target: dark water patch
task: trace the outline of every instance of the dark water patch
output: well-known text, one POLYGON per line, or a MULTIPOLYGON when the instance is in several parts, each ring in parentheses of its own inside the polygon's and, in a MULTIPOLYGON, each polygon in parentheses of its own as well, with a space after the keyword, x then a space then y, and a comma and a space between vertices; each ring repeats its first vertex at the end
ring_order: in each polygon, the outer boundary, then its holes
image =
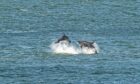
POLYGON ((137 47, 133 45, 133 43, 126 41, 116 41, 112 43, 118 44, 116 45, 118 46, 126 46, 128 48, 135 48, 137 47))
POLYGON ((122 11, 123 13, 134 17, 139 17, 140 15, 136 13, 132 12, 124 11, 122 11))

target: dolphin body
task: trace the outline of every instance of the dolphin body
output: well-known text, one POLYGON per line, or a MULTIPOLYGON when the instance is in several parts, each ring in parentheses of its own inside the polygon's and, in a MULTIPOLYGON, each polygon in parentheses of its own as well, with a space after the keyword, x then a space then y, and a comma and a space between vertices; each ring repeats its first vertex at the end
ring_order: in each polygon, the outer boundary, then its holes
POLYGON ((84 48, 93 49, 95 50, 95 53, 97 53, 97 51, 94 45, 95 42, 82 41, 78 41, 78 43, 79 43, 81 48, 84 49, 84 48))
POLYGON ((64 34, 61 38, 60 38, 54 43, 61 43, 66 44, 70 44, 71 42, 69 38, 69 37, 64 34))

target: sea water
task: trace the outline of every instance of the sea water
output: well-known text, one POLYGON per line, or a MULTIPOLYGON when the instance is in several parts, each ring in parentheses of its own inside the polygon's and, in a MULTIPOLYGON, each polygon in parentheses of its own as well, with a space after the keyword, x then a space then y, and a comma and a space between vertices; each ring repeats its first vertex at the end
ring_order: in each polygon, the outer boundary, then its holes
MULTIPOLYGON (((1 0, 0 3, 0 84, 139 84, 140 82, 140 24, 140 0, 1 0), (76 43, 80 40, 91 41, 96 41, 100 48, 100 52, 97 54, 57 54, 52 52, 50 46, 54 41, 60 37, 64 32, 71 39, 72 43, 76 43)), ((75 50, 72 51, 75 53, 75 50)))

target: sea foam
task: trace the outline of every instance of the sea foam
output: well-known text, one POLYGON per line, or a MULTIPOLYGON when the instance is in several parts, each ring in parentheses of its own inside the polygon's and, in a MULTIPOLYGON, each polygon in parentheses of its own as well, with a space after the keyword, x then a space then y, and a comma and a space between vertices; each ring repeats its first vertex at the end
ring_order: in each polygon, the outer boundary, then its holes
POLYGON ((99 53, 99 47, 97 43, 92 44, 96 47, 94 48, 86 48, 88 47, 82 48, 78 47, 72 44, 59 43, 55 43, 53 42, 50 46, 50 47, 52 51, 52 52, 56 53, 69 54, 92 54, 99 53))

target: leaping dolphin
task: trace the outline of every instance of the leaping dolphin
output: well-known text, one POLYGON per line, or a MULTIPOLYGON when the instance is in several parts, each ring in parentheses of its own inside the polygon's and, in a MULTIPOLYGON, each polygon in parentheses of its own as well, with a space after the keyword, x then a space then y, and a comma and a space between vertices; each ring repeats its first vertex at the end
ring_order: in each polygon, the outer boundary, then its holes
POLYGON ((69 37, 64 34, 61 38, 60 38, 54 43, 67 43, 68 44, 72 42, 70 40, 69 37))
POLYGON ((93 45, 94 42, 82 41, 78 41, 80 45, 81 48, 86 47, 91 48, 95 48, 93 45))
POLYGON ((96 54, 97 52, 97 51, 94 45, 95 42, 82 41, 78 41, 78 43, 79 43, 81 48, 84 49, 82 48, 94 49, 96 54))

